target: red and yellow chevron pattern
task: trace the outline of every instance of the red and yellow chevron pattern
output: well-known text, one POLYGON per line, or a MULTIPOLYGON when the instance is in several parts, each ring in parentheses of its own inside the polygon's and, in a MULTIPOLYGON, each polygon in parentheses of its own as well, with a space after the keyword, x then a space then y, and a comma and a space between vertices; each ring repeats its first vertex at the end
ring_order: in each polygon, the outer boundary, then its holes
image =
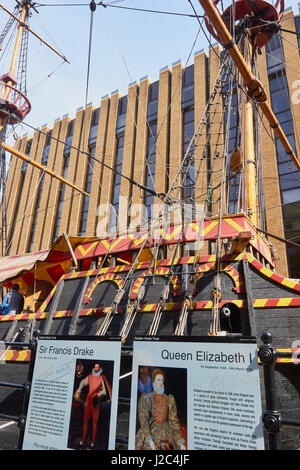
MULTIPOLYGON (((145 270, 135 281, 132 287, 130 298, 132 300, 136 299, 136 298, 138 291, 144 280, 145 275, 147 274, 147 270, 145 270)), ((180 295, 181 291, 181 285, 178 276, 173 274, 170 280, 172 284, 173 288, 173 292, 175 296, 180 295)), ((166 276, 168 275, 170 270, 169 269, 162 266, 158 266, 155 270, 155 275, 160 276, 166 276)))
MULTIPOLYGON (((243 253, 234 258, 235 263, 239 260, 246 259, 260 274, 281 286, 290 289, 299 295, 300 291, 300 284, 276 274, 262 265, 250 253, 243 253)), ((123 281, 117 273, 130 270, 130 266, 126 265, 121 265, 102 269, 99 277, 99 270, 92 270, 84 272, 69 273, 62 276, 62 279, 68 279, 86 276, 98 275, 97 283, 107 280, 114 282, 120 287, 123 281)), ((287 297, 278 298, 260 298, 252 300, 254 308, 267 308, 296 307, 300 307, 300 297, 287 297)), ((35 316, 37 319, 46 318, 47 314, 45 310, 56 290, 55 286, 36 314, 32 313, 25 313, 18 315, 10 315, 0 316, 0 322, 4 322, 18 320, 27 320, 35 316)), ((222 268, 233 280, 235 285, 234 290, 239 293, 244 291, 244 281, 242 277, 239 273, 229 262, 228 256, 222 256, 222 268)), ((198 277, 204 273, 214 269, 215 263, 215 255, 201 256, 198 262, 198 277)), ((171 260, 166 259, 157 262, 156 273, 159 275, 168 275, 171 260)), ((146 271, 144 271, 142 275, 137 278, 132 289, 131 298, 135 298, 146 271)), ((211 300, 194 303, 193 308, 197 310, 207 309, 211 308, 211 300)), ((221 305, 225 303, 233 303, 242 308, 246 308, 246 300, 227 299, 222 301, 221 305)), ((175 293, 180 294, 180 283, 177 276, 173 276, 171 280, 175 293)), ((175 260, 175 264, 190 264, 194 262, 194 257, 186 257, 175 260)), ((72 315, 71 311, 64 311, 60 312, 55 312, 54 318, 60 318, 72 315)), ((140 270, 148 268, 150 262, 137 264, 135 268, 140 270)), ((166 305, 169 310, 180 308, 180 304, 175 303, 166 305)), ((80 313, 83 315, 89 315, 93 314, 93 310, 89 309, 85 309, 80 313)), ((142 308, 146 311, 152 311, 154 305, 150 304, 142 308)), ((95 284, 89 286, 89 292, 86 293, 86 297, 90 296, 95 284)), ((102 309, 105 313, 106 308, 102 309)))
MULTIPOLYGON (((244 281, 242 277, 238 271, 231 265, 228 263, 221 263, 221 270, 227 274, 231 277, 235 285, 234 290, 235 292, 240 293, 245 291, 244 281)), ((198 280, 203 274, 204 273, 210 271, 214 271, 215 269, 215 262, 210 262, 205 264, 201 265, 197 268, 197 273, 195 277, 195 283, 194 281, 195 289, 198 280)))
POLYGON ((13 350, 7 349, 1 359, 3 361, 20 362, 24 362, 26 363, 30 361, 31 354, 31 350, 13 350))
MULTIPOLYGON (((31 355, 31 350, 6 350, 1 360, 7 362, 16 362, 29 363, 31 355)), ((300 349, 294 348, 288 348, 286 349, 275 349, 275 353, 276 352, 280 355, 281 352, 285 353, 289 353, 292 357, 276 357, 276 363, 281 364, 279 363, 286 364, 300 364, 300 349)), ((259 364, 261 365, 259 358, 258 360, 259 364)))
POLYGON ((121 278, 118 274, 114 273, 107 273, 97 277, 90 285, 87 289, 83 299, 83 304, 86 304, 91 301, 91 297, 93 292, 97 286, 101 283, 108 281, 110 281, 116 284, 119 289, 123 288, 124 283, 124 279, 121 278))
POLYGON ((250 264, 258 271, 263 275, 268 278, 283 286, 298 291, 296 292, 300 292, 300 284, 297 283, 287 278, 285 278, 273 272, 269 269, 265 267, 250 254, 248 252, 247 257, 247 258, 250 264))
MULTIPOLYGON (((141 244, 147 236, 146 248, 153 247, 162 234, 161 245, 167 245, 176 243, 180 234, 182 229, 182 225, 170 226, 168 230, 154 234, 153 239, 146 233, 139 232, 132 234, 122 236, 116 239, 108 239, 84 243, 78 246, 75 250, 75 255, 78 260, 105 255, 108 251, 113 254, 140 249, 141 244)), ((252 238, 249 243, 261 254, 270 265, 274 266, 274 262, 271 250, 265 239, 255 229, 243 214, 224 216, 221 221, 221 238, 233 238, 238 237, 240 233, 246 231, 251 232, 252 238)), ((204 222, 200 221, 196 221, 186 224, 181 239, 186 242, 193 242, 198 239, 200 230, 204 230, 202 235, 204 240, 213 240, 217 239, 219 230, 219 217, 205 219, 204 222)))

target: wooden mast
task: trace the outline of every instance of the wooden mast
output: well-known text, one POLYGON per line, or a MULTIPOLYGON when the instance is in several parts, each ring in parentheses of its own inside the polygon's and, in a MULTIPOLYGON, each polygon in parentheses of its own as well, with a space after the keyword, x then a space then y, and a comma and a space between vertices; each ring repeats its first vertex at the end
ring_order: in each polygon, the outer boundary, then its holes
MULTIPOLYGON (((253 104, 249 96, 243 96, 244 101, 243 112, 244 110, 243 121, 243 134, 242 132, 244 162, 246 167, 246 184, 244 184, 244 203, 245 205, 244 210, 255 227, 257 224, 257 209, 256 186, 256 160, 254 138, 253 113, 253 104)), ((252 43, 247 33, 244 38, 244 56, 250 68, 252 56, 252 43)))
MULTIPOLYGON (((2 79, 5 80, 4 85, 6 89, 5 98, 9 103, 9 97, 16 82, 14 75, 23 32, 23 28, 25 28, 32 33, 52 50, 55 52, 67 62, 68 62, 66 58, 60 54, 28 27, 25 23, 26 17, 31 6, 31 1, 23 1, 20 16, 19 18, 14 15, 1 4, 0 7, 2 9, 12 16, 18 23, 18 30, 11 61, 9 73, 2 79)), ((24 154, 9 146, 0 138, 0 147, 10 153, 32 165, 76 190, 89 198, 89 194, 71 182, 31 159, 24 154)), ((0 115, 0 132, 4 129, 10 118, 10 112, 2 112, 0 115)))
MULTIPOLYGON (((19 19, 13 15, 14 18, 19 22, 17 34, 10 66, 9 73, 6 75, 4 80, 6 84, 5 91, 5 99, 8 101, 13 87, 16 83, 14 76, 21 40, 22 39, 23 27, 30 5, 29 3, 23 3, 22 8, 19 19)), ((6 125, 9 119, 9 114, 5 115, 1 113, 0 126, 0 131, 2 131, 6 125)))
POLYGON ((4 142, 0 140, 0 145, 3 149, 30 164, 56 179, 78 191, 84 195, 85 196, 89 197, 91 195, 82 189, 71 182, 67 180, 41 164, 29 158, 29 157, 10 146, 4 142))
POLYGON ((298 170, 300 173, 300 162, 293 150, 271 107, 267 100, 266 95, 261 83, 256 79, 249 68, 249 67, 230 34, 217 10, 211 0, 199 0, 207 16, 217 32, 221 42, 235 63, 243 78, 250 98, 256 100, 256 101, 269 122, 271 127, 298 170))
MULTIPOLYGON (((14 76, 16 64, 17 62, 17 58, 20 46, 23 30, 23 25, 25 21, 27 14, 28 11, 30 7, 30 4, 23 4, 20 16, 17 35, 16 39, 13 53, 9 72, 11 76, 14 76)), ((12 86, 13 82, 12 81, 8 81, 8 85, 12 86)))

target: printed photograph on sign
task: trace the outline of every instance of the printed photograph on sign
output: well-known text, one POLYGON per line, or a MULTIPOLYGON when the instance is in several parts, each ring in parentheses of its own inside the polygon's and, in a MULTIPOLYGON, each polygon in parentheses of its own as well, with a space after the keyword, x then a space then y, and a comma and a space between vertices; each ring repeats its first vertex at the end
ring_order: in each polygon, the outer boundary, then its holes
POLYGON ((162 368, 153 366, 145 366, 139 365, 138 370, 137 399, 135 446, 136 450, 187 450, 187 370, 183 368, 170 368, 166 367, 162 368))
POLYGON ((73 449, 83 449, 108 450, 110 424, 112 389, 114 361, 92 360, 77 359, 74 374, 73 398, 72 400, 68 440, 68 448, 73 449))
POLYGON ((262 408, 256 342, 251 339, 241 343, 238 339, 208 338, 199 337, 197 341, 187 341, 183 338, 167 340, 156 338, 148 340, 143 338, 135 340, 133 352, 133 369, 131 399, 129 437, 129 450, 254 450, 262 450, 264 446, 262 422, 262 408))

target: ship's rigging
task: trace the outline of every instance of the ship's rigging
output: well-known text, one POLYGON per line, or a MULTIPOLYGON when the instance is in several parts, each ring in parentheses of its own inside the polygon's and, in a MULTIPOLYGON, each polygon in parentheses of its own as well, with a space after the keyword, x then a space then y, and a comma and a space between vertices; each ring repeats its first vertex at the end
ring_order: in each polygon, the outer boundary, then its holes
MULTIPOLYGON (((223 43, 224 49, 219 56, 221 65, 220 72, 201 118, 195 125, 195 132, 185 150, 181 163, 166 193, 161 193, 132 178, 125 175, 103 161, 101 156, 93 155, 79 148, 77 150, 103 167, 125 179, 146 193, 150 193, 163 203, 180 207, 191 213, 191 218, 196 215, 195 201, 204 203, 205 212, 219 216, 219 230, 223 214, 231 213, 232 191, 236 191, 234 206, 248 216, 256 228, 261 230, 265 229, 262 186, 255 172, 255 167, 259 168, 259 131, 258 127, 248 134, 246 130, 253 121, 253 111, 258 116, 263 112, 293 163, 299 169, 300 165, 296 155, 267 102, 263 87, 256 76, 255 59, 260 49, 255 42, 258 35, 275 34, 279 28, 278 22, 261 20, 259 25, 252 23, 240 22, 238 30, 235 26, 235 17, 231 27, 233 36, 221 27, 220 20, 211 2, 200 2, 207 14, 214 18, 214 23, 207 22, 215 36, 223 43), (231 115, 236 112, 236 123, 233 148, 229 149, 231 115), (198 181, 204 172, 208 175, 206 183, 199 186, 198 181), (235 71, 235 61, 242 67, 235 71), (245 125, 244 132, 239 130, 245 125), (248 53, 248 60, 243 59, 248 53), (246 127, 246 117, 249 123, 246 127)), ((16 10, 11 16, 0 38, 2 42, 15 21, 19 32, 23 29, 18 68, 18 88, 15 93, 26 97, 26 69, 28 45, 28 34, 33 32, 25 21, 25 13, 28 6, 36 8, 47 5, 23 1, 18 3, 16 10), (24 16, 19 21, 16 16, 21 7, 24 16)), ((220 296, 219 278, 220 274, 221 238, 219 233, 216 242, 216 280, 213 295, 213 317, 211 334, 215 334, 219 330, 218 303, 220 296)), ((40 170, 58 178, 75 189, 80 189, 60 177, 41 165, 37 165, 24 155, 19 154, 5 143, 5 130, 1 137, 3 149, 37 166, 40 170)), ((22 121, 30 110, 28 104, 23 115, 13 115, 9 100, 7 109, 2 109, 3 130, 7 122, 16 123, 22 121)), ((105 322, 101 324, 98 334, 105 334, 110 323, 111 316, 115 313, 124 292, 123 288, 118 292, 105 322)), ((86 106, 88 95, 90 57, 92 38, 93 16, 97 4, 93 1, 89 4, 91 13, 86 91, 86 106)), ((184 332, 190 296, 189 287, 176 335, 184 332)), ((5 163, 2 164, 2 227, 6 229, 5 200, 5 163)), ((132 318, 128 318, 128 324, 132 325, 139 303, 142 299, 142 288, 135 305, 131 311, 132 318)), ((190 0, 189 2, 200 27, 206 15, 198 15, 190 0)), ((158 322, 166 298, 162 298, 157 307, 158 322)), ((6 238, 5 232, 2 228, 2 252, 5 253, 6 238)), ((143 228, 150 235, 152 225, 147 219, 143 228)), ((148 269, 155 261, 160 245, 159 241, 148 269)), ((5 83, 5 90, 11 87, 11 75, 5 83)), ((152 324, 151 333, 157 331, 156 324, 152 324)), ((99 2, 101 7, 116 6, 99 2)), ((129 332, 124 325, 124 337, 129 332)), ((179 246, 175 246, 174 257, 179 246)), ((132 274, 129 270, 128 281, 132 274)), ((191 285, 192 278, 186 283, 191 285)), ((85 196, 91 196, 81 190, 85 196)), ((149 167, 148 158, 145 163, 149 167)), ((25 104, 29 103, 25 97, 25 104)), ((279 6, 282 10, 282 1, 279 6)))
MULTIPOLYGON (((257 65, 263 42, 274 36, 278 39, 279 24, 275 12, 280 16, 284 8, 284 1, 244 0, 200 0, 205 14, 199 16, 190 1, 194 14, 189 16, 199 22, 199 32, 205 20, 210 32, 221 44, 210 49, 209 61, 215 53, 219 61, 215 83, 208 80, 205 101, 193 122, 184 136, 175 172, 171 160, 161 169, 167 173, 168 185, 160 193, 151 172, 154 152, 150 149, 142 163, 150 172, 152 185, 143 173, 140 179, 118 169, 116 155, 111 155, 107 163, 105 150, 102 155, 87 151, 88 134, 82 122, 83 136, 77 145, 58 138, 50 132, 31 127, 18 112, 18 95, 28 99, 25 73, 29 29, 25 28, 20 48, 19 85, 12 100, 14 86, 9 84, 11 74, 3 80, 4 99, 0 104, 3 132, 1 136, 3 157, 5 150, 37 168, 37 185, 31 193, 32 199, 43 190, 46 173, 55 178, 47 159, 40 165, 21 152, 8 146, 5 141, 7 124, 14 126, 21 123, 33 130, 42 141, 40 149, 48 147, 43 141, 54 142, 53 149, 66 144, 95 172, 95 161, 101 170, 116 175, 139 190, 141 201, 147 193, 160 202, 159 211, 144 219, 133 237, 126 229, 126 237, 112 231, 108 236, 80 239, 75 250, 65 231, 39 261, 42 252, 27 253, 18 259, 18 265, 8 266, 13 257, 4 258, 0 271, 6 288, 11 280, 21 282, 26 289, 27 308, 18 316, 13 312, 0 316, 2 342, 15 342, 16 350, 3 355, 6 370, 11 360, 13 370, 17 361, 27 363, 29 339, 42 335, 89 337, 118 335, 122 339, 119 381, 134 375, 134 361, 138 355, 132 343, 133 338, 141 340, 154 336, 152 344, 162 342, 167 350, 171 335, 184 337, 185 350, 192 341, 217 344, 258 340, 262 331, 271 330, 276 349, 267 344, 259 358, 264 364, 265 379, 269 378, 273 389, 278 379, 280 389, 289 391, 280 407, 269 407, 262 420, 270 433, 269 448, 278 448, 274 425, 266 426, 272 417, 280 418, 282 411, 289 413, 294 404, 291 398, 299 399, 299 381, 286 363, 294 363, 300 307, 300 280, 286 278, 276 272, 275 255, 270 243, 261 234, 272 237, 268 230, 263 183, 276 177, 264 173, 261 169, 267 158, 262 142, 281 143, 285 159, 290 170, 289 177, 299 181, 297 147, 292 143, 285 124, 269 107, 257 65), (53 274, 52 291, 36 299, 36 283, 49 277, 50 270, 53 274), (205 242, 212 243, 209 250, 200 246, 203 236, 198 216, 204 216, 205 242), (170 226, 166 215, 176 210, 181 222, 170 226), (227 336, 221 342, 207 336, 227 336), (186 226, 193 230, 187 234, 186 226), (198 202, 204 207, 199 211, 198 202)), ((89 47, 87 57, 85 105, 80 116, 92 115, 88 102, 94 14, 97 6, 105 8, 110 5, 94 1, 89 4, 68 4, 68 6, 90 6, 89 47)), ((171 364, 165 361, 173 355, 175 376, 180 378, 179 370, 188 370, 181 361, 186 360, 186 354, 180 355, 169 348, 168 358, 162 354, 155 365, 167 370, 171 364)), ((115 444, 126 445, 126 434, 120 426, 127 422, 127 409, 124 420, 122 407, 131 401, 121 393, 130 387, 122 382, 119 399, 118 416, 122 439, 115 444)), ((72 187, 72 198, 79 195, 83 207, 85 199, 93 196, 86 183, 83 190, 64 178, 66 174, 62 172, 60 187, 67 184, 72 187)), ((22 8, 27 5, 37 9, 45 5, 23 0, 17 2, 22 8)), ((43 209, 37 195, 33 220, 43 209)), ((280 167, 280 151, 268 160, 280 167)), ((151 145, 156 146, 159 129, 151 135, 151 145)), ((275 236, 279 241, 296 248, 300 245, 275 236)), ((195 367, 187 385, 198 380, 195 367)), ((290 427, 295 425, 295 421, 283 418, 282 423, 290 427)), ((98 178, 101 191, 105 191, 106 180, 98 178)), ((293 445, 290 431, 287 436, 288 448, 293 445)), ((2 231, 6 230, 7 223, 3 212, 2 231)), ((265 342, 272 337, 266 333, 260 337, 265 342)), ((218 382, 218 372, 213 370, 214 384, 218 382)), ((140 139, 135 121, 135 142, 140 139)), ((230 390, 236 391, 236 384, 231 379, 230 390)), ((170 93, 168 113, 174 101, 170 93)), ((256 361, 251 352, 251 371, 256 361)), ((132 164, 140 163, 133 153, 132 164)), ((4 205, 5 183, 3 179, 2 188, 4 205)), ((147 120, 147 126, 150 134, 152 124, 147 120)), ((2 252, 7 249, 2 237, 2 252)), ((120 0, 110 3, 117 8, 120 0)), ((199 386, 204 383, 200 372, 199 386)), ((187 110, 194 111, 195 102, 187 110)), ((52 158, 63 156, 53 152, 52 158)), ((217 427, 225 423, 216 421, 217 427)), ((185 67, 180 78, 184 79, 185 67)), ((153 356, 149 345, 149 357, 153 356)))

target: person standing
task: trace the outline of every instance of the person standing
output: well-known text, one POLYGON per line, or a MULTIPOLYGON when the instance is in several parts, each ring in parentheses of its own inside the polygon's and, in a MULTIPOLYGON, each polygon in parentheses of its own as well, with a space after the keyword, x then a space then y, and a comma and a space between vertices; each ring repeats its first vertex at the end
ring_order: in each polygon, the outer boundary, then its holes
POLYGON ((11 291, 8 291, 5 295, 3 299, 3 301, 1 305, 0 306, 0 314, 3 315, 7 314, 9 309, 9 305, 11 297, 11 291))
POLYGON ((24 306, 24 297, 19 291, 19 285, 15 283, 12 287, 11 296, 8 308, 8 313, 11 314, 18 314, 22 313, 24 306))

